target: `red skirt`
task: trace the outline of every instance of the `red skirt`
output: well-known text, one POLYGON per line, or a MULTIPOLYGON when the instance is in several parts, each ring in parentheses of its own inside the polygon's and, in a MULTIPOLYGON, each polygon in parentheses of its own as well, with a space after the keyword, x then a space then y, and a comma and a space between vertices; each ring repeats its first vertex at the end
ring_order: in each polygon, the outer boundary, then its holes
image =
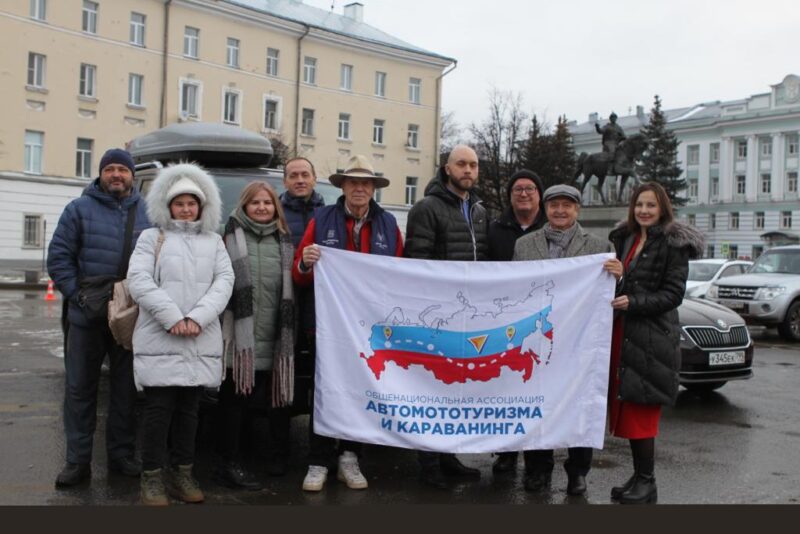
POLYGON ((661 405, 655 404, 642 404, 618 400, 619 382, 619 366, 621 358, 622 341, 624 333, 623 315, 614 320, 611 349, 611 365, 609 377, 609 400, 608 404, 609 416, 609 432, 616 437, 632 439, 654 438, 658 433, 658 426, 661 413, 661 405))

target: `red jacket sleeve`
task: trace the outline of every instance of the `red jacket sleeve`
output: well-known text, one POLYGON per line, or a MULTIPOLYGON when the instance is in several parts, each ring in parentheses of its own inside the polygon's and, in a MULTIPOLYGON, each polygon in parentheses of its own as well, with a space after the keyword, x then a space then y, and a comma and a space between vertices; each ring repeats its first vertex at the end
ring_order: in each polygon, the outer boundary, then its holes
POLYGON ((315 226, 315 221, 313 218, 308 225, 301 241, 296 250, 292 270, 292 276, 293 280, 298 286, 303 287, 310 286, 313 282, 313 268, 304 274, 299 271, 299 264, 302 259, 302 251, 308 246, 314 244, 315 226))
POLYGON ((404 249, 403 236, 398 226, 397 231, 397 245, 395 255, 397 257, 403 257, 404 249))

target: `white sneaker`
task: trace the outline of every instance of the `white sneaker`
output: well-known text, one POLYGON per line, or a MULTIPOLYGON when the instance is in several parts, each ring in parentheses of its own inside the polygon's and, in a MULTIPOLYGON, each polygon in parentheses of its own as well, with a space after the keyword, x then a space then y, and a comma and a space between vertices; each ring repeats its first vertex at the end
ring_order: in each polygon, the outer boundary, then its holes
POLYGON ((368 482, 361 472, 359 467, 358 458, 356 454, 350 451, 346 451, 339 457, 337 477, 339 481, 345 482, 349 489, 366 489, 368 486, 368 482))
POLYGON ((311 465, 308 469, 307 475, 305 476, 302 487, 303 491, 321 491, 327 479, 328 468, 323 466, 311 465))

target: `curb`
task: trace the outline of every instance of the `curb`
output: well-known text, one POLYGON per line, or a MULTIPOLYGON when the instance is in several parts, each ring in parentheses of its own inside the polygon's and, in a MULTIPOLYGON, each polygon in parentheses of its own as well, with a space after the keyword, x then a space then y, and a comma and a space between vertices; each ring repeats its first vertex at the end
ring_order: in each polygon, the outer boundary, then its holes
POLYGON ((35 290, 40 289, 46 292, 47 288, 47 283, 37 283, 15 282, 0 282, 0 290, 4 289, 19 290, 35 290))

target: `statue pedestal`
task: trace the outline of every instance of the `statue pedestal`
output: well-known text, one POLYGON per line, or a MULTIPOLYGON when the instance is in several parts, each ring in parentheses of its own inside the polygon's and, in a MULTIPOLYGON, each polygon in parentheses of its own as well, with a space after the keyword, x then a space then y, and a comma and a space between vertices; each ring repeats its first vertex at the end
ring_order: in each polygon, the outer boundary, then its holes
POLYGON ((597 236, 603 239, 607 239, 610 231, 616 227, 617 223, 627 219, 628 210, 628 206, 583 206, 580 210, 578 221, 584 229, 597 236))

